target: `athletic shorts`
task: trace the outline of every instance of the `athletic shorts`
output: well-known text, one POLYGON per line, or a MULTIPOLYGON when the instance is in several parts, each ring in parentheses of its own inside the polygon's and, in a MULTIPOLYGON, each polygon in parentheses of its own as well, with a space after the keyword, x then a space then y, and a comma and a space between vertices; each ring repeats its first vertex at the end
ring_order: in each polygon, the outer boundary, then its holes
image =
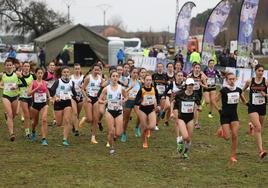
POLYGON ((78 104, 82 102, 83 102, 83 96, 82 98, 81 96, 79 101, 75 98, 77 97, 72 97, 73 100, 78 104))
POLYGON ((257 112, 259 116, 265 116, 266 114, 266 104, 264 105, 255 105, 249 104, 248 109, 248 114, 249 114, 257 112))
POLYGON ((91 102, 90 102, 93 106, 97 101, 98 103, 98 97, 94 97, 88 96, 90 98, 91 102))
POLYGON ((203 88, 203 92, 207 92, 216 91, 216 88, 203 88))
POLYGON ((143 112, 148 116, 150 114, 154 111, 154 106, 149 105, 151 106, 140 106, 139 110, 143 112))
POLYGON ((18 99, 22 102, 24 102, 28 104, 28 106, 32 106, 33 101, 32 98, 20 98, 18 99))
POLYGON ((112 116, 114 119, 115 119, 122 114, 122 110, 108 110, 107 108, 107 112, 109 112, 112 116))
POLYGON ((229 114, 221 112, 220 117, 220 121, 221 125, 227 124, 231 124, 230 123, 235 121, 239 121, 239 120, 237 112, 231 113, 227 113, 229 114))
POLYGON ((178 115, 178 118, 184 121, 186 125, 191 121, 194 119, 194 113, 182 113, 178 115))
POLYGON ((135 102, 134 100, 127 100, 125 103, 124 107, 126 108, 130 108, 130 109, 134 108, 135 102))
POLYGON ((43 108, 44 107, 48 104, 46 102, 42 103, 37 103, 33 102, 32 108, 38 111, 41 111, 43 108))
POLYGON ((3 95, 3 98, 5 98, 9 100, 10 102, 11 103, 18 99, 18 96, 10 97, 6 95, 3 95))
POLYGON ((68 107, 71 107, 72 106, 71 101, 72 100, 62 100, 58 102, 55 102, 54 105, 54 111, 59 111, 63 110, 68 107))

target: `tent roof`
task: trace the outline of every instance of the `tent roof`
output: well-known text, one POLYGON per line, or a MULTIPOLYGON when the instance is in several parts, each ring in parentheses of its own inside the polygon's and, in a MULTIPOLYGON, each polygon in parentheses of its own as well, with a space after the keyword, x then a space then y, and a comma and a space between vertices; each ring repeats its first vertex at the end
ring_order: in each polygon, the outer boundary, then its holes
POLYGON ((44 42, 48 42, 61 36, 78 27, 82 27, 97 37, 101 38, 106 41, 108 42, 108 39, 105 38, 98 34, 94 32, 88 28, 80 24, 74 25, 66 24, 53 30, 35 39, 34 41, 38 43, 44 42))

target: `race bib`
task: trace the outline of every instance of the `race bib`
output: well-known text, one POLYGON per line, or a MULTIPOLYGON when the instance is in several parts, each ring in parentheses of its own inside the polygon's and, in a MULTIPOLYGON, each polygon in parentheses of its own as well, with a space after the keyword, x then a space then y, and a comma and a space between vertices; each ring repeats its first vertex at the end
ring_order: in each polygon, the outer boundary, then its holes
POLYGON ((28 93, 26 89, 24 90, 23 91, 21 95, 22 98, 31 98, 31 96, 28 96, 28 93))
POLYGON ((239 92, 235 92, 231 93, 228 93, 227 95, 228 101, 227 99, 227 104, 238 104, 239 102, 240 95, 239 92))
POLYGON ((66 92, 61 91, 60 94, 60 100, 70 100, 71 98, 71 96, 69 92, 66 93, 66 92))
POLYGON ((156 87, 158 91, 158 92, 161 96, 165 91, 165 89, 166 89, 164 85, 157 85, 156 87))
POLYGON ((190 102, 182 101, 181 104, 181 113, 193 113, 194 111, 194 102, 190 102))
POLYGON ((261 105, 265 104, 265 97, 260 94, 262 93, 252 93, 252 104, 255 105, 261 105))
POLYGON ((145 96, 144 95, 143 101, 143 105, 146 105, 144 106, 149 105, 153 105, 155 101, 155 96, 149 95, 145 96))
POLYGON ((195 90, 199 90, 200 88, 200 86, 199 81, 195 81, 193 89, 195 90))
POLYGON ((111 110, 116 110, 114 111, 122 110, 122 105, 121 100, 112 101, 114 100, 109 100, 108 103, 108 109, 111 110))
POLYGON ((135 99, 138 91, 136 90, 132 90, 128 93, 128 97, 131 99, 135 99))
POLYGON ((208 85, 212 86, 216 85, 216 80, 217 79, 208 77, 207 82, 208 85))
POLYGON ((4 90, 7 91, 13 91, 17 89, 17 87, 16 83, 4 83, 4 90))
POLYGON ((34 102, 37 103, 43 103, 47 101, 47 97, 46 93, 34 93, 34 102))
POLYGON ((96 87, 92 87, 90 91, 88 92, 89 96, 93 97, 97 97, 99 92, 100 88, 95 86, 96 87))

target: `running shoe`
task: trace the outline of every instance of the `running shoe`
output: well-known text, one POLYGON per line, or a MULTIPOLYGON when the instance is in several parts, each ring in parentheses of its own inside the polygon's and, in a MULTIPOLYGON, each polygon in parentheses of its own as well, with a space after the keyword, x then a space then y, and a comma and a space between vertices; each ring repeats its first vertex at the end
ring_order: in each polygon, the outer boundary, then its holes
POLYGON ((65 138, 63 141, 63 145, 65 146, 69 146, 69 144, 67 140, 65 138))
POLYGON ((209 118, 211 119, 215 117, 210 113, 208 115, 208 119, 209 118))
POLYGON ((267 154, 267 152, 263 150, 264 151, 259 152, 259 156, 262 160, 267 154))
POLYGON ((239 161, 238 160, 237 161, 236 156, 231 156, 230 159, 230 161, 235 163, 239 161))
POLYGON ((35 132, 32 132, 31 139, 36 142, 37 140, 37 136, 35 132))
POLYGON ((74 136, 78 137, 79 135, 79 131, 77 130, 74 131, 74 136))
POLYGON ((109 142, 107 142, 106 147, 109 148, 110 146, 109 142))
POLYGON ((177 142, 177 150, 180 154, 181 153, 184 151, 184 143, 183 142, 179 142, 178 144, 177 142))
POLYGON ((21 117, 21 121, 24 122, 25 119, 22 115, 21 117))
POLYGON ((114 155, 115 153, 115 149, 110 149, 109 153, 110 155, 114 155))
POLYGON ((199 123, 196 123, 194 127, 196 128, 194 129, 200 129, 201 127, 199 123))
POLYGON ((139 128, 135 128, 135 136, 137 137, 141 137, 141 129, 139 128))
POLYGON ((57 124, 56 120, 54 118, 53 122, 53 126, 56 126, 57 124))
POLYGON ((44 146, 48 146, 47 140, 44 138, 42 140, 42 145, 44 146))
POLYGON ((95 138, 96 137, 92 137, 91 139, 91 143, 94 144, 98 144, 98 143, 95 138))
POLYGON ((157 131, 159 131, 160 130, 158 126, 155 126, 154 130, 157 131))
POLYGON ((144 149, 148 149, 148 142, 146 138, 143 142, 143 147, 144 149))
POLYGON ((102 133, 103 130, 103 127, 101 122, 98 123, 99 129, 102 133))
POLYGON ((188 154, 187 153, 183 153, 182 156, 183 159, 188 160, 189 158, 188 154))
POLYGON ((164 125, 166 127, 170 126, 169 125, 169 122, 165 122, 164 125))
POLYGON ((221 138, 225 136, 224 135, 222 128, 219 128, 216 133, 217 137, 221 138))
POLYGON ((10 141, 13 142, 15 141, 15 134, 14 133, 10 135, 10 141))
POLYGON ((84 117, 80 120, 79 125, 80 129, 81 128, 85 127, 86 119, 86 117, 84 117))
POLYGON ((31 140, 31 136, 32 135, 28 134, 25 136, 26 140, 31 140))
POLYGON ((123 133, 121 137, 121 142, 126 142, 127 141, 127 137, 126 133, 123 133))

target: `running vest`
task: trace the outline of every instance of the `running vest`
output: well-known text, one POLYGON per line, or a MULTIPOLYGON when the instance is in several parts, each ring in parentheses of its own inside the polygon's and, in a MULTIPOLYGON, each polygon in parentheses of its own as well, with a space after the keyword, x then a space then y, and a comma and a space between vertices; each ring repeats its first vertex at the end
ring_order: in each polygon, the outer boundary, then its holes
POLYGON ((161 74, 157 73, 153 75, 152 78, 154 83, 154 87, 155 86, 157 90, 159 95, 163 95, 166 90, 167 83, 168 79, 167 74, 163 74, 165 73, 161 74))
POLYGON ((122 86, 120 85, 119 84, 116 90, 112 90, 112 89, 111 85, 108 85, 107 88, 107 99, 108 103, 107 108, 108 110, 119 111, 123 110, 122 101, 122 86))
POLYGON ((19 79, 16 74, 16 73, 13 72, 11 75, 9 75, 6 73, 4 73, 2 77, 2 81, 4 84, 3 95, 5 95, 9 97, 14 97, 18 96, 18 91, 19 91, 18 89, 19 79))
POLYGON ((222 112, 225 114, 233 114, 237 112, 237 106, 239 102, 242 91, 241 89, 237 87, 233 90, 231 90, 227 87, 224 87, 220 90, 222 102, 222 112))
POLYGON ((196 93, 191 94, 193 95, 187 95, 184 90, 182 90, 176 94, 175 99, 174 109, 178 109, 179 111, 179 113, 188 114, 192 114, 194 113, 195 103, 198 105, 200 105, 200 100, 196 94, 196 93))
POLYGON ((70 100, 72 95, 72 91, 73 83, 71 80, 68 82, 67 83, 62 81, 62 79, 59 79, 59 84, 56 90, 56 94, 55 95, 61 99, 59 100, 70 100))
POLYGON ((194 90, 197 91, 202 91, 202 87, 200 85, 201 79, 201 75, 202 77, 201 73, 197 76, 195 76, 193 72, 192 74, 191 72, 190 77, 193 78, 195 83, 194 84, 194 90))
POLYGON ((74 75, 71 76, 71 80, 74 84, 74 87, 76 92, 79 97, 83 96, 82 95, 81 87, 84 77, 82 74, 79 79, 76 79, 74 75))
POLYGON ((154 87, 152 87, 150 91, 146 91, 146 90, 143 86, 142 91, 142 100, 141 105, 144 106, 150 106, 155 104, 156 102, 156 96, 155 98, 156 93, 154 87))
POLYGON ((250 87, 249 96, 249 100, 250 104, 255 105, 266 105, 267 101, 266 97, 262 96, 260 92, 262 91, 267 94, 267 90, 266 81, 264 77, 262 81, 260 84, 258 84, 255 82, 255 78, 252 78, 250 87))
POLYGON ((218 74, 216 70, 215 69, 211 70, 208 68, 207 68, 205 72, 204 72, 207 77, 207 83, 209 88, 215 88, 216 86, 216 78, 218 74))
POLYGON ((102 81, 101 76, 98 75, 98 79, 97 77, 96 81, 90 73, 89 78, 90 79, 86 89, 87 91, 88 96, 93 97, 97 97, 99 92, 101 88, 101 83, 102 81))
POLYGON ((181 91, 184 87, 184 82, 183 82, 179 85, 178 86, 174 80, 173 82, 173 86, 172 93, 175 93, 181 91))
MULTIPOLYGON (((135 100, 136 97, 138 92, 140 89, 140 85, 138 80, 136 80, 136 82, 134 86, 128 93, 128 99, 131 100, 135 100)), ((132 79, 130 79, 129 82, 128 86, 129 88, 132 84, 132 79)))
POLYGON ((33 82, 34 78, 32 74, 27 75, 29 76, 23 76, 23 77, 25 80, 27 84, 27 87, 21 87, 20 90, 20 98, 25 98, 23 99, 31 98, 31 96, 28 96, 28 89, 31 83, 33 82))
MULTIPOLYGON (((32 94, 33 102, 36 103, 43 103, 47 102, 47 85, 46 81, 42 80, 42 84, 41 88, 36 91, 32 94)), ((38 87, 38 82, 35 80, 33 80, 32 90, 33 90, 38 87)))
POLYGON ((57 77, 53 74, 55 73, 52 73, 48 71, 47 72, 47 78, 44 79, 47 80, 47 87, 50 88, 52 87, 55 82, 56 78, 57 77))

